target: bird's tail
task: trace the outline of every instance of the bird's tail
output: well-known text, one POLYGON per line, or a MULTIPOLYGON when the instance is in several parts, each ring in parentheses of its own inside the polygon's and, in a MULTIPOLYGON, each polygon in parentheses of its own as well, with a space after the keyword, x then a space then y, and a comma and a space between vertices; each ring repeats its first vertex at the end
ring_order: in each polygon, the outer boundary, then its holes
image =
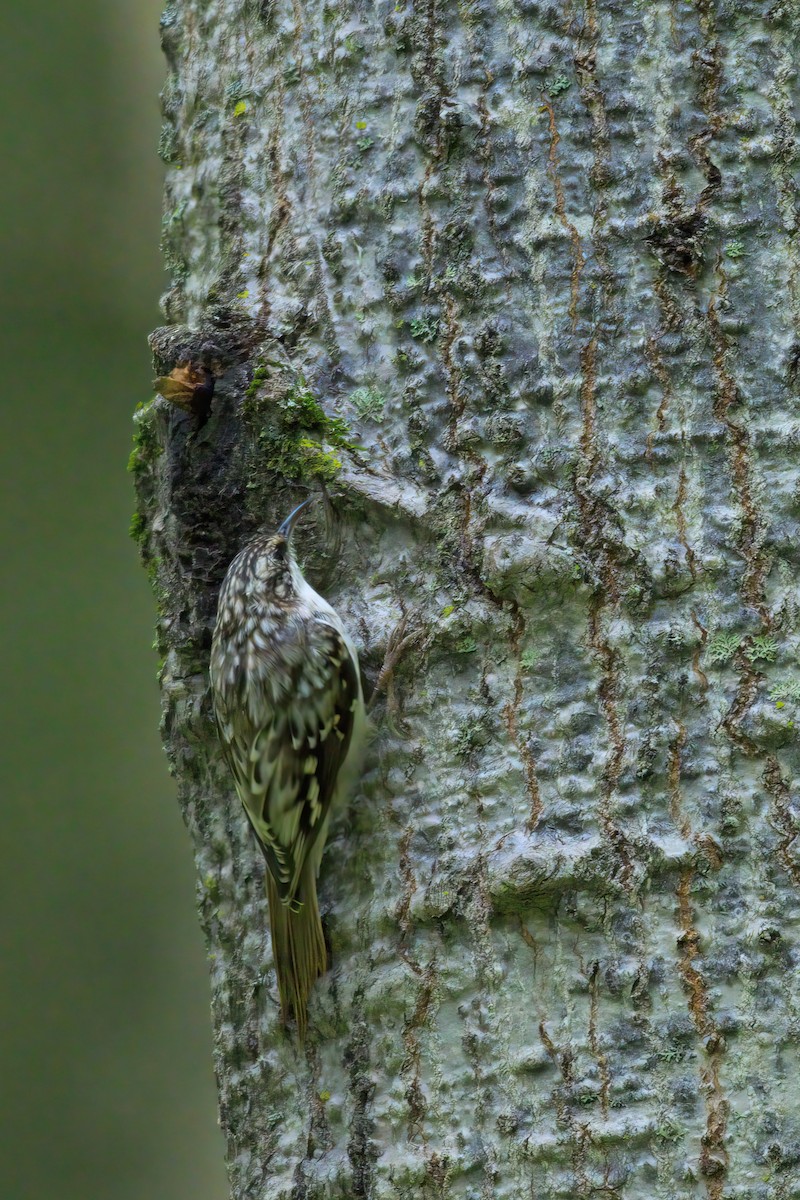
POLYGON ((304 1040, 307 1024, 307 1006, 309 994, 315 980, 327 970, 327 955, 317 900, 315 870, 308 862, 303 870, 296 896, 296 912, 281 900, 270 872, 266 873, 273 955, 277 976, 283 1019, 285 1023, 293 1012, 296 1021, 300 1040, 304 1040))

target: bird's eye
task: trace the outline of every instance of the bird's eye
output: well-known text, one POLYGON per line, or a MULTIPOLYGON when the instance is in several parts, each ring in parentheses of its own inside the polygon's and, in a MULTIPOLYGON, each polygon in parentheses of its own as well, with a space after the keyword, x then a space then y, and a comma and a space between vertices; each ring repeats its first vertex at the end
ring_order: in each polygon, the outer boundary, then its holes
POLYGON ((280 538, 276 543, 273 551, 274 557, 277 561, 281 562, 285 561, 288 547, 288 540, 284 538, 280 538))

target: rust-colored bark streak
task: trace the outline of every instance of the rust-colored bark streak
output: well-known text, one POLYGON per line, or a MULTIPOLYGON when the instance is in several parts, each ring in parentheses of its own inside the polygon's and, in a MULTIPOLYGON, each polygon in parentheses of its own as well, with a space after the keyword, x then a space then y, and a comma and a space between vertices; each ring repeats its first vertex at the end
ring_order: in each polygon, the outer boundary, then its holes
POLYGON ((697 579, 697 572, 696 555, 688 542, 684 507, 687 495, 687 478, 685 468, 681 463, 678 487, 674 508, 679 541, 684 551, 691 576, 693 581, 697 579))
POLYGON ((535 975, 538 959, 539 948, 538 944, 528 928, 524 923, 520 916, 519 919, 520 933, 526 945, 532 950, 534 957, 533 973, 535 975))
MULTIPOLYGON (((472 499, 468 488, 462 484, 460 493, 463 503, 461 529, 461 555, 460 564, 463 571, 472 581, 478 593, 498 610, 505 611, 506 602, 493 592, 482 577, 475 559, 475 548, 471 531, 472 499)), ((476 453, 471 460, 477 484, 481 484, 488 469, 488 463, 476 453)))
POLYGON ((714 870, 718 870, 723 862, 722 852, 717 842, 709 834, 693 832, 691 825, 683 806, 681 779, 682 754, 687 738, 687 729, 683 721, 678 721, 676 735, 669 747, 667 775, 671 817, 681 835, 692 842, 700 851, 714 870))
POLYGON ((518 746, 525 770, 526 784, 530 805, 527 826, 528 832, 532 832, 536 827, 541 817, 543 805, 536 775, 536 760, 526 739, 519 739, 518 746))
POLYGON ((683 310, 670 290, 661 268, 654 278, 653 285, 653 290, 659 304, 659 313, 665 332, 673 332, 683 326, 685 319, 683 310))
POLYGON ((573 1057, 569 1050, 561 1055, 547 1032, 544 1021, 540 1021, 539 1028, 540 1038, 550 1058, 561 1074, 564 1082, 570 1087, 574 1082, 573 1057))
MULTIPOLYGON (((760 544, 761 524, 754 501, 749 457, 749 436, 746 428, 732 417, 731 410, 737 399, 737 387, 728 363, 730 343, 719 322, 717 302, 725 294, 726 280, 719 257, 715 268, 719 281, 718 294, 710 296, 706 316, 717 386, 713 407, 714 415, 726 426, 731 473, 742 511, 742 527, 738 546, 746 564, 742 589, 743 597, 759 614, 766 629, 770 629, 771 617, 763 595, 768 563, 760 544)), ((709 152, 708 143, 723 127, 723 117, 718 108, 723 73, 722 69, 723 53, 717 32, 714 0, 694 0, 705 44, 692 57, 701 74, 700 100, 708 121, 708 129, 691 139, 691 148, 708 181, 697 206, 705 208, 720 186, 722 177, 709 152)))
POLYGON ((555 195, 556 212, 562 225, 569 232, 572 248, 573 264, 571 274, 569 316, 574 330, 577 322, 577 311, 580 289, 580 277, 585 261, 581 246, 580 236, 577 229, 567 216, 564 192, 558 169, 558 147, 560 140, 556 124, 553 106, 547 96, 542 95, 543 109, 548 112, 550 141, 548 160, 548 172, 552 181, 555 195))
POLYGON ((631 886, 632 866, 629 841, 612 819, 610 811, 611 800, 617 789, 624 756, 624 744, 617 710, 618 682, 617 656, 603 634, 602 614, 607 605, 615 605, 619 599, 619 587, 613 562, 599 535, 598 523, 604 516, 588 487, 597 464, 598 453, 596 443, 596 398, 597 342, 592 337, 581 350, 581 420, 580 447, 582 463, 575 487, 584 543, 588 547, 596 547, 601 584, 591 599, 588 616, 590 645, 599 658, 602 675, 599 687, 599 694, 611 741, 611 754, 603 774, 599 813, 600 826, 620 859, 622 886, 631 886))
MULTIPOLYGON (((695 875, 695 865, 689 865, 681 871, 676 892, 679 930, 677 941, 679 953, 678 969, 687 997, 687 1004, 698 1036, 703 1042, 706 1059, 700 1073, 706 1112, 705 1130, 702 1136, 699 1166, 709 1200, 721 1200, 728 1167, 728 1154, 725 1141, 729 1105, 722 1088, 719 1071, 725 1043, 713 1020, 708 989, 701 967, 700 935, 695 926, 691 900, 691 891, 695 875)), ((692 835, 691 824, 684 810, 681 783, 681 756, 687 740, 687 727, 679 720, 675 737, 670 745, 668 765, 668 781, 671 815, 682 836, 693 839, 715 870, 723 862, 719 848, 710 837, 692 835)), ((695 624, 700 625, 693 613, 695 624)))
POLYGON ((800 886, 800 867, 791 854, 791 848, 798 834, 798 830, 791 812, 791 796, 789 788, 784 780, 776 756, 769 754, 767 758, 762 778, 772 801, 771 816, 774 824, 782 835, 782 839, 777 851, 784 867, 796 886, 800 886))
POLYGON ((590 982, 589 1043, 597 1064, 601 1082, 600 1099, 601 1109, 604 1119, 608 1118, 609 1104, 609 1095, 611 1078, 607 1057, 601 1049, 597 1032, 598 1018, 599 963, 595 962, 592 967, 590 982))
POLYGON ((749 665, 740 651, 737 656, 742 673, 741 673, 733 700, 721 723, 731 741, 747 756, 754 757, 758 755, 758 745, 739 727, 742 719, 756 698, 759 678, 749 665))
POLYGON ((648 462, 652 461, 652 453, 653 441, 656 433, 664 433, 666 426, 666 413, 673 394, 671 380, 664 364, 658 343, 658 338, 652 334, 648 339, 646 349, 646 357, 656 376, 661 387, 661 398, 656 414, 656 430, 651 430, 646 439, 645 455, 648 462))
POLYGON ((716 298, 712 295, 707 310, 707 320, 712 346, 714 367, 717 380, 717 393, 714 400, 713 410, 715 417, 725 425, 728 437, 731 473, 742 511, 742 529, 738 546, 746 564, 742 590, 745 599, 760 615, 765 628, 771 627, 771 616, 764 599, 764 586, 767 570, 767 559, 760 546, 761 523, 754 500, 750 476, 749 445, 750 439, 745 427, 731 417, 730 411, 737 398, 736 384, 728 365, 729 341, 720 326, 717 310, 716 298))
MULTIPOLYGON (((777 852, 786 871, 796 886, 800 886, 800 868, 790 853, 790 848, 798 833, 791 812, 789 789, 784 779, 777 759, 774 754, 767 754, 762 778, 766 789, 772 801, 771 816, 774 824, 783 836, 777 852)), ((759 675, 748 664, 743 669, 734 699, 722 721, 722 725, 732 742, 748 757, 755 758, 761 753, 758 744, 741 729, 741 721, 755 700, 759 683, 759 675)))
POLYGON ((459 448, 458 443, 458 421, 465 411, 466 403, 460 387, 461 373, 453 359, 452 348, 461 330, 456 313, 456 303, 453 297, 448 295, 444 301, 444 332, 440 340, 440 352, 447 378, 446 389, 450 407, 450 417, 447 435, 450 448, 457 450, 470 465, 473 477, 471 484, 461 482, 460 491, 463 503, 460 545, 462 566, 480 594, 497 607, 503 607, 502 603, 486 584, 476 563, 474 541, 471 528, 472 502, 470 487, 480 485, 488 469, 488 462, 475 450, 459 448))
POLYGON ((708 120, 712 134, 718 133, 723 123, 723 116, 717 108, 722 80, 722 48, 717 36, 714 0, 695 0, 695 6, 699 16, 700 27, 706 44, 694 52, 693 61, 701 68, 703 80, 700 95, 700 99, 708 120))
POLYGON ((405 1056, 400 1068, 401 1075, 408 1080, 405 1093, 405 1097, 409 1110, 407 1133, 409 1143, 418 1138, 424 1143, 428 1141, 423 1127, 427 1108, 420 1080, 421 1051, 419 1033, 429 1016, 434 987, 435 973, 433 961, 425 969, 422 981, 418 990, 414 1011, 405 1023, 402 1036, 405 1056))
MULTIPOLYGON (((719 261, 717 265, 719 284, 718 294, 710 298, 706 315, 717 385, 713 412, 726 428, 731 476, 738 496, 742 514, 741 531, 738 548, 745 562, 742 590, 743 599, 759 613, 765 630, 771 629, 772 618, 765 596, 765 584, 770 562, 762 546, 763 523, 756 506, 751 481, 750 440, 747 428, 733 417, 731 411, 738 398, 736 383, 729 366, 730 343, 719 322, 717 299, 725 294, 726 280, 719 261)), ((767 755, 763 778, 772 802, 771 818, 782 835, 778 856, 795 885, 800 884, 800 872, 789 851, 796 833, 788 810, 786 786, 774 755, 767 755)), ((741 653, 738 662, 741 673, 735 697, 721 724, 730 739, 747 757, 755 758, 761 755, 760 747, 742 730, 742 721, 756 699, 759 677, 741 653)), ((705 145, 698 142, 695 151, 704 157, 709 178, 708 193, 720 174, 710 161, 705 145)), ((707 28, 713 33, 713 14, 706 0, 697 0, 707 28)), ((713 90, 714 97, 719 86, 718 78, 713 90)), ((714 62, 719 69, 719 60, 716 56, 714 62)))
POLYGON ((598 814, 601 828, 618 856, 621 865, 620 878, 624 887, 630 888, 633 871, 630 842, 624 833, 615 823, 610 812, 611 801, 618 787, 624 756, 624 743, 617 710, 618 677, 616 653, 608 644, 603 635, 601 619, 602 607, 594 604, 589 614, 589 640, 601 663, 602 676, 598 691, 611 742, 611 754, 603 772, 601 794, 598 814))
POLYGON ((471 467, 472 479, 469 485, 465 482, 460 483, 460 493, 463 503, 460 544, 461 564, 465 573, 472 581, 478 592, 497 608, 503 608, 504 604, 490 589, 483 578, 476 560, 474 540, 471 528, 472 510, 472 500, 470 486, 480 486, 488 470, 488 463, 476 450, 458 448, 457 433, 458 421, 465 411, 466 403, 460 388, 461 372, 453 360, 452 348, 461 330, 456 315, 456 301, 450 296, 446 296, 444 304, 444 335, 440 340, 440 352, 447 376, 446 388, 450 407, 450 419, 447 436, 451 447, 459 451, 471 467))
MULTIPOLYGON (((387 710, 393 722, 400 728, 406 727, 394 680, 396 669, 406 652, 413 646, 423 640, 424 630, 420 627, 406 633, 410 614, 404 610, 400 620, 387 639, 383 662, 367 705, 367 712, 371 711, 381 694, 385 692, 387 710)), ((422 648, 422 654, 427 647, 427 641, 422 648)))
MULTIPOLYGON (((750 482, 749 437, 746 429, 731 417, 730 409, 737 398, 736 385, 728 365, 729 342, 719 323, 715 296, 708 304, 707 318, 711 338, 718 389, 713 412, 725 425, 728 435, 732 479, 738 492, 743 516, 739 547, 746 564, 742 588, 743 597, 760 614, 764 629, 771 629, 772 619, 765 597, 765 583, 770 561, 761 544, 763 524, 756 507, 750 482)), ((788 790, 775 755, 767 754, 762 778, 771 800, 771 819, 783 837, 777 850, 779 858, 795 886, 800 886, 800 868, 791 854, 791 847, 797 833, 790 811, 788 790)), ((740 654, 741 675, 736 695, 722 723, 730 739, 747 756, 754 758, 761 754, 760 746, 741 729, 742 720, 756 699, 759 677, 740 654)), ((721 289, 726 282, 721 274, 721 289)))
POLYGON ((448 294, 444 300, 444 331, 440 341, 440 351, 447 375, 446 389, 451 411, 451 428, 465 411, 465 401, 460 389, 461 372, 453 360, 452 349, 461 329, 456 316, 456 304, 454 298, 448 294))
MULTIPOLYGON (((661 389, 661 399, 656 414, 656 429, 649 432, 646 441, 645 455, 648 461, 652 461, 653 443, 656 433, 663 434, 666 428, 666 413, 673 396, 672 385, 662 357, 656 336, 652 335, 648 338, 646 354, 647 359, 659 382, 661 389)), ((688 492, 688 481, 685 466, 682 462, 674 509, 679 542, 684 551, 688 567, 693 581, 697 579, 697 556, 688 541, 685 513, 685 505, 688 492)), ((685 444, 685 434, 682 430, 682 440, 685 444)))
POLYGON ((596 465, 597 451, 595 442, 596 428, 596 360, 597 342, 593 337, 582 349, 580 358, 581 366, 581 378, 580 395, 582 424, 580 442, 580 447, 586 468, 586 474, 590 475, 596 465))
POLYGON ((590 643, 601 659, 603 670, 603 680, 599 689, 611 738, 613 751, 610 763, 606 773, 610 786, 615 787, 619 778, 624 750, 624 744, 615 702, 617 693, 616 654, 603 638, 600 623, 600 612, 592 612, 590 616, 590 643))
POLYGON ((698 962, 700 955, 700 935, 694 926, 690 895, 695 872, 693 867, 686 867, 681 873, 677 890, 679 934, 678 941, 680 956, 678 968, 687 996, 688 1007, 698 1035, 704 1041, 706 1064, 701 1071, 706 1111, 706 1127, 701 1139, 700 1167, 709 1200, 721 1200, 728 1166, 728 1154, 725 1143, 729 1106, 721 1086, 719 1070, 725 1047, 724 1039, 717 1030, 711 1016, 708 989, 698 962))
POLYGON ((596 0, 586 0, 585 24, 574 55, 574 61, 581 87, 581 96, 592 121, 592 145, 594 160, 588 177, 595 190, 596 199, 592 229, 592 242, 601 274, 603 299, 608 305, 612 302, 613 278, 606 244, 602 234, 608 215, 607 186, 609 178, 610 138, 604 95, 597 78, 597 48, 599 41, 596 0))
POLYGON ((426 164, 424 174, 417 191, 417 197, 420 210, 421 246, 421 255, 424 265, 426 278, 429 282, 433 273, 433 260, 436 238, 436 230, 427 200, 427 188, 436 163, 430 158, 426 164))
POLYGON ((675 737, 669 747, 668 770, 668 785, 670 801, 670 814, 675 824, 682 836, 688 839, 691 833, 690 823, 683 809, 680 781, 681 767, 681 755, 686 742, 687 730, 685 724, 679 721, 675 737))
POLYGON ((399 874, 402 881, 402 892, 400 900, 395 910, 395 916, 405 938, 411 929, 410 908, 413 896, 417 889, 417 885, 410 854, 410 848, 413 835, 413 828, 409 825, 404 832, 400 842, 399 874))
MULTIPOLYGON (((789 281, 786 294, 795 298, 800 293, 799 266, 794 233, 800 223, 800 217, 794 171, 797 154, 796 123, 794 115, 794 97, 792 88, 778 88, 769 88, 769 100, 773 105, 773 122, 778 134, 772 174, 776 184, 776 205, 783 218, 785 257, 789 267, 789 281)), ((795 58, 794 35, 787 30, 786 40, 780 33, 774 51, 777 61, 781 57, 779 49, 783 51, 787 63, 795 58)))
MULTIPOLYGON (((584 1197, 590 1195, 590 1187, 586 1172, 586 1141, 585 1132, 577 1122, 565 1099, 564 1091, 557 1088, 552 1096, 558 1123, 569 1130, 572 1141, 572 1162, 577 1196, 584 1197)), ((560 1073, 565 1091, 569 1093, 575 1082, 574 1067, 574 1056, 570 1048, 559 1052, 546 1030, 544 1021, 540 1021, 539 1028, 540 1038, 551 1060, 560 1073)))

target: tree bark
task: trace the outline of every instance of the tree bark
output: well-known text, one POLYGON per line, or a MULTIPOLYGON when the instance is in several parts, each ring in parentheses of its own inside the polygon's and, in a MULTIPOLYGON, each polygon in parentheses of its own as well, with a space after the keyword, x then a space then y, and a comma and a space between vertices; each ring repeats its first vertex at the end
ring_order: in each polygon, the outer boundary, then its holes
POLYGON ((789 3, 464 0, 175 2, 165 14, 166 257, 175 281, 162 302, 168 324, 151 337, 162 394, 138 415, 133 467, 141 503, 133 525, 158 596, 164 736, 197 861, 200 914, 209 949, 221 1118, 235 1200, 578 1197, 799 1197, 798 940, 798 494, 792 470, 798 444, 797 10, 789 3), (306 1046, 281 1028, 266 917, 264 869, 220 755, 210 708, 207 661, 219 582, 245 537, 315 489, 324 494, 296 537, 309 579, 340 611, 358 643, 369 686, 380 684, 362 787, 333 828, 319 886, 332 966, 313 991, 306 1046))

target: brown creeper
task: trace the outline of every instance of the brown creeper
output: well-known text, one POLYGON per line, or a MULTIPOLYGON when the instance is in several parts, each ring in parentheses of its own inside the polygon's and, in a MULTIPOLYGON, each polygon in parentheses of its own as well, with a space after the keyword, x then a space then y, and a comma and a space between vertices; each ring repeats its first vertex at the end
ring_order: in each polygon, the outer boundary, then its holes
POLYGON ((304 579, 292 552, 291 533, 306 500, 271 535, 261 534, 252 539, 232 561, 221 589, 209 665, 215 712, 222 744, 243 807, 265 858, 273 953, 284 1020, 293 1011, 301 1039, 306 1029, 308 996, 315 979, 326 971, 326 952, 315 888, 333 801, 346 790, 359 761, 365 726, 364 708, 357 653, 337 613, 304 579))

